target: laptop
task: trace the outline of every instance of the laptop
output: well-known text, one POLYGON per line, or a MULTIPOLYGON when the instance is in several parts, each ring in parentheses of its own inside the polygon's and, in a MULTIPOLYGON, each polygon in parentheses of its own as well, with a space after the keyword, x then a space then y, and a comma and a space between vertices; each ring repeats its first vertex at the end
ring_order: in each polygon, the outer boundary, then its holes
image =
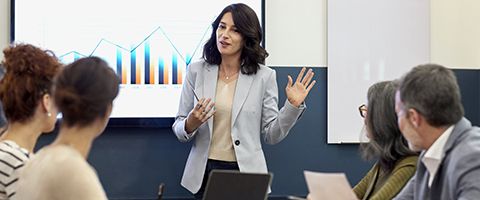
POLYGON ((229 170, 212 170, 209 176, 205 190, 203 200, 266 200, 268 196, 268 192, 272 179, 273 175, 270 173, 265 174, 255 173, 245 173, 237 171, 229 170))

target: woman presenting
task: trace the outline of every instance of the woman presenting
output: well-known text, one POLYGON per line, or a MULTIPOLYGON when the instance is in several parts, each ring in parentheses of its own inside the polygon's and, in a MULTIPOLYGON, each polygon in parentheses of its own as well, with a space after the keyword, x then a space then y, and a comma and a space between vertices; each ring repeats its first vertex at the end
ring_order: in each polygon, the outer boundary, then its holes
POLYGON ((286 90, 287 100, 282 109, 278 110, 278 91, 275 71, 263 65, 268 54, 260 45, 262 38, 262 30, 255 12, 245 4, 233 4, 225 7, 212 24, 212 33, 203 50, 203 60, 191 64, 188 69, 182 91, 179 109, 173 128, 174 133, 181 142, 194 141, 184 170, 181 185, 193 193, 196 199, 202 198, 209 172, 214 169, 239 170, 243 172, 268 173, 264 155, 261 145, 261 136, 267 144, 276 144, 286 137, 288 133, 305 109, 303 102, 315 83, 313 70, 302 69, 295 81, 289 76, 286 90))

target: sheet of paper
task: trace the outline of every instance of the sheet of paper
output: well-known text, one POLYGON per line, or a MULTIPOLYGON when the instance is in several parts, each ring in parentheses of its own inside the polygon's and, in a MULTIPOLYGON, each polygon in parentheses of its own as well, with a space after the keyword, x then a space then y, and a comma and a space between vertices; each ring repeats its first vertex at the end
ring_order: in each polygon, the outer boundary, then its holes
POLYGON ((357 198, 348 182, 346 177, 344 173, 324 173, 308 171, 304 170, 304 174, 310 194, 309 195, 309 200, 325 200, 329 199, 342 200, 357 200, 357 198))

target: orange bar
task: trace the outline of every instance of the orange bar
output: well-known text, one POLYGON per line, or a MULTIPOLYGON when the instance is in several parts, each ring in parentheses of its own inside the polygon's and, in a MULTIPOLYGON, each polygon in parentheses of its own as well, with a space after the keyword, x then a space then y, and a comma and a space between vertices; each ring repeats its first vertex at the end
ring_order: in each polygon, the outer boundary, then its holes
POLYGON ((137 62, 136 65, 136 78, 135 83, 137 84, 141 84, 141 70, 139 65, 138 64, 137 62))
POLYGON ((155 64, 151 59, 150 63, 151 61, 150 66, 150 71, 149 69, 150 73, 149 75, 150 79, 150 84, 155 84, 154 76, 155 72, 155 64))
POLYGON ((177 74, 178 76, 177 81, 178 79, 178 84, 182 84, 183 80, 182 82, 182 76, 183 78, 182 74, 182 70, 179 66, 178 69, 178 73, 177 74))
POLYGON ((169 67, 165 65, 164 68, 164 84, 168 84, 169 82, 168 76, 169 78, 168 74, 169 76, 168 72, 169 74, 168 68, 169 67))
MULTIPOLYGON (((122 84, 127 84, 127 70, 125 65, 127 64, 124 62, 122 62, 122 84)), ((122 58, 123 60, 123 57, 122 58)))

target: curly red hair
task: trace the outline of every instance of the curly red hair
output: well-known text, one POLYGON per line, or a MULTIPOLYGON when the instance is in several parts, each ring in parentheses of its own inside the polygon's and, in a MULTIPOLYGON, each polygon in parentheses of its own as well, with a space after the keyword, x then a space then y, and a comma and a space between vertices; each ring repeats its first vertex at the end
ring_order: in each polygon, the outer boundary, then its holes
POLYGON ((17 44, 4 49, 4 60, 2 63, 5 68, 6 72, 3 78, 0 82, 0 98, 3 104, 5 115, 7 119, 10 123, 15 122, 24 122, 31 118, 34 114, 36 108, 44 94, 50 94, 55 77, 60 70, 62 65, 54 54, 50 51, 44 50, 29 44, 17 44))

